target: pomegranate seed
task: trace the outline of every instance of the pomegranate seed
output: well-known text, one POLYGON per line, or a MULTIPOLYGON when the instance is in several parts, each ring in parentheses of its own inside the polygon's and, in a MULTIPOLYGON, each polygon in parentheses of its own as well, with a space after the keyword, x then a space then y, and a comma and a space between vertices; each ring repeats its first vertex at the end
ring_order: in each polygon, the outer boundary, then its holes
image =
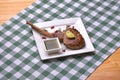
POLYGON ((65 52, 65 48, 64 50, 61 51, 64 52, 65 52))
POLYGON ((54 29, 54 26, 51 26, 51 29, 54 29))
POLYGON ((57 30, 54 32, 57 33, 59 31, 57 30))
POLYGON ((74 29, 74 26, 72 26, 72 29, 74 29))
POLYGON ((42 36, 42 39, 46 39, 46 37, 44 36, 42 36))

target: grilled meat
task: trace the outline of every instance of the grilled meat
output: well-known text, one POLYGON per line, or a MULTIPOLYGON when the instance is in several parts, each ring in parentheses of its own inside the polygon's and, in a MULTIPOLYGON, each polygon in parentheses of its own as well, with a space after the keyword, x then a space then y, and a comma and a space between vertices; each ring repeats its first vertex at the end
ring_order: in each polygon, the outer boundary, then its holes
POLYGON ((85 46, 85 42, 82 36, 76 29, 72 28, 69 28, 65 30, 63 40, 64 45, 68 48, 71 49, 76 50, 74 49, 79 49, 85 46), (66 36, 65 32, 68 31, 69 30, 74 34, 75 38, 71 39, 66 36))

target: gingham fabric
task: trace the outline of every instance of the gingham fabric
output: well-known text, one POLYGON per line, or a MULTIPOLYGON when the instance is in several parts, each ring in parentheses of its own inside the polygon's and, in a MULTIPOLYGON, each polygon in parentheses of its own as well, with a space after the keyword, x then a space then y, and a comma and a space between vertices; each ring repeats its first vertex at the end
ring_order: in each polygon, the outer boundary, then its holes
POLYGON ((32 4, 5 23, 0 27, 0 80, 85 80, 98 66, 120 46, 120 1, 114 0, 38 0, 32 4), (25 22, 27 20, 34 22, 32 23, 38 22, 47 21, 55 19, 67 18, 71 18, 72 17, 81 17, 83 20, 85 26, 92 42, 96 50, 95 53, 91 53, 72 56, 56 59, 44 61, 41 61, 35 42, 31 28, 26 25, 25 22))

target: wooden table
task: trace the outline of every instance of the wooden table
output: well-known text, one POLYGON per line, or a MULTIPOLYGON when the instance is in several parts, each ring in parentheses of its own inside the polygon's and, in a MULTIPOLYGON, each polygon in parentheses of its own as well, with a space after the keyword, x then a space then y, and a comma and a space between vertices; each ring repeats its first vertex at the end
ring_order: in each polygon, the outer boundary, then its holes
MULTIPOLYGON (((91 73, 93 74, 89 76, 87 80, 120 80, 120 48, 118 48, 103 64, 97 68, 95 72, 91 73)), ((0 24, 2 24, 6 21, 10 19, 11 17, 15 15, 20 11, 28 6, 36 0, 0 0, 0 24)))

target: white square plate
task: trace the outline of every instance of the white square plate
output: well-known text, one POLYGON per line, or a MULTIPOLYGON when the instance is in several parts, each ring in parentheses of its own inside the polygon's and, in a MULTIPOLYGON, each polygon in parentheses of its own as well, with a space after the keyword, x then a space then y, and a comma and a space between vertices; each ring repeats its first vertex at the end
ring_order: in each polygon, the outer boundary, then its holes
POLYGON ((67 25, 71 25, 75 27, 81 34, 83 37, 85 41, 85 47, 81 49, 76 50, 72 50, 68 49, 61 43, 62 49, 59 53, 51 55, 49 55, 49 54, 45 52, 44 47, 42 41, 43 43, 43 39, 42 38, 44 35, 39 34, 39 33, 32 29, 36 44, 41 58, 41 60, 43 60, 55 58, 67 56, 78 54, 92 52, 96 51, 95 50, 92 43, 91 42, 90 38, 89 37, 82 21, 81 18, 70 18, 66 19, 62 19, 50 21, 37 23, 33 24, 40 28, 44 28, 50 32, 54 32, 54 31, 59 29, 64 30, 65 30, 66 26, 67 25), (51 26, 54 26, 54 29, 51 29, 51 26), (63 53, 64 48, 65 50, 63 53))

